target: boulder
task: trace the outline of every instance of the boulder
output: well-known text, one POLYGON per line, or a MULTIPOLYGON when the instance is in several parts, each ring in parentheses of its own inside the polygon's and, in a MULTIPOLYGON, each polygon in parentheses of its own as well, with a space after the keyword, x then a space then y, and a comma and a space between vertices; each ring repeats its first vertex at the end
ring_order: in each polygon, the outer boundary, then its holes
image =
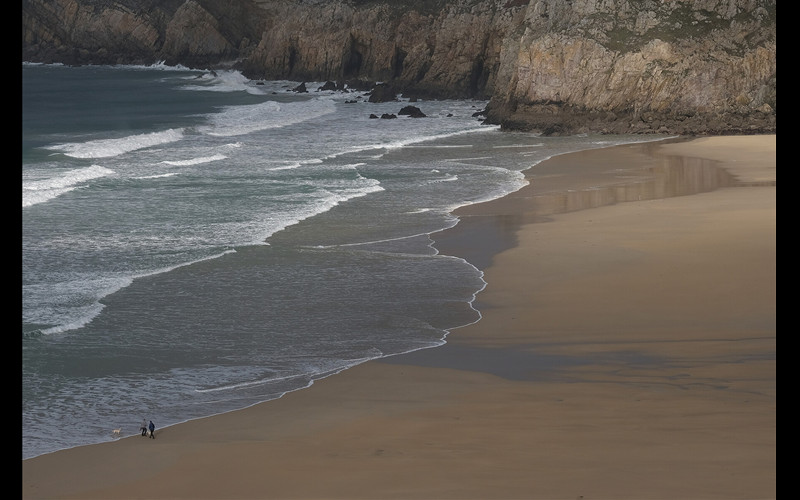
POLYGON ((393 86, 384 83, 382 84, 378 84, 374 86, 367 101, 375 103, 397 101, 398 89, 393 86))
POLYGON ((426 116, 418 107, 409 105, 402 108, 398 113, 400 115, 407 115, 413 118, 417 118, 426 117, 426 116))

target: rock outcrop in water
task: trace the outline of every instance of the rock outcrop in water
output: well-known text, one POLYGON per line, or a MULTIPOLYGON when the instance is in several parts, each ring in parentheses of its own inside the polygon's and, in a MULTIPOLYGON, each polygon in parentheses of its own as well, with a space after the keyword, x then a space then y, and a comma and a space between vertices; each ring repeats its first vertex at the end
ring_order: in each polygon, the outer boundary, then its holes
POLYGON ((355 86, 378 81, 408 96, 426 97, 491 98, 485 118, 506 128, 561 134, 584 132, 712 134, 776 132, 776 0, 199 0, 23 0, 23 61, 74 64, 149 64, 162 62, 200 68, 239 68, 248 78, 333 82, 355 86))

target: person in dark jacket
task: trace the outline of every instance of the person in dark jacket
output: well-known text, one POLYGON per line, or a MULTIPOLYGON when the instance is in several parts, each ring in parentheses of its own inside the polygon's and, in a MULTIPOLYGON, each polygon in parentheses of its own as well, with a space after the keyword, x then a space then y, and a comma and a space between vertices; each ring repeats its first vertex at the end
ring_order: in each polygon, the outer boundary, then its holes
POLYGON ((148 427, 150 432, 150 438, 153 439, 154 439, 154 434, 155 426, 153 422, 151 420, 148 427))

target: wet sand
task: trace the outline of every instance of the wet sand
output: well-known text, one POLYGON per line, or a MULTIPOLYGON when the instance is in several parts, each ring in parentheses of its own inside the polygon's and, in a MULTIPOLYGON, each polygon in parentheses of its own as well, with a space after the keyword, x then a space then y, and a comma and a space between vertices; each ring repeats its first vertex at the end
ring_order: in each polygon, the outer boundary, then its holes
POLYGON ((22 461, 22 498, 143 499, 767 499, 776 497, 776 141, 774 135, 702 138, 623 146, 559 156, 530 169, 531 185, 503 199, 462 209, 458 226, 435 236, 441 253, 464 256, 484 270, 487 286, 475 302, 483 317, 478 323, 452 331, 445 346, 364 364, 273 401, 247 409, 157 430, 155 441, 135 436, 22 461))

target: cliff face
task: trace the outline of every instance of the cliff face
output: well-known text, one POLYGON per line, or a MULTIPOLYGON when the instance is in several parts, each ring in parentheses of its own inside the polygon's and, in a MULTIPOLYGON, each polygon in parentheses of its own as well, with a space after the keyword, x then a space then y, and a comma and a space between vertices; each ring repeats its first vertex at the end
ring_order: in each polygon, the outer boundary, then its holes
POLYGON ((153 63, 159 61, 202 68, 235 67, 253 79, 386 81, 411 96, 491 98, 486 120, 511 128, 553 133, 600 132, 733 133, 775 132, 776 122, 776 0, 315 0, 23 0, 23 60, 75 64, 153 63))
POLYGON ((263 28, 262 10, 248 0, 23 0, 22 61, 37 62, 59 62, 70 65, 93 64, 150 64, 161 62, 172 65, 181 64, 191 67, 207 68, 230 64, 244 55, 251 41, 260 38, 263 28))
POLYGON ((523 20, 525 7, 502 1, 478 1, 416 2, 368 2, 360 1, 296 2, 261 0, 258 4, 268 13, 266 29, 258 45, 242 66, 248 74, 269 78, 290 78, 300 80, 334 80, 365 79, 391 82, 410 92, 464 97, 471 96, 487 96, 492 94, 500 68, 500 53, 509 30, 523 20))
POLYGON ((521 35, 510 40, 501 65, 515 68, 503 88, 496 89, 493 109, 502 119, 519 122, 522 129, 533 124, 543 129, 572 129, 579 123, 584 127, 614 131, 738 132, 775 130, 776 90, 776 36, 775 3, 749 0, 643 1, 617 0, 532 2, 527 10, 521 35))

